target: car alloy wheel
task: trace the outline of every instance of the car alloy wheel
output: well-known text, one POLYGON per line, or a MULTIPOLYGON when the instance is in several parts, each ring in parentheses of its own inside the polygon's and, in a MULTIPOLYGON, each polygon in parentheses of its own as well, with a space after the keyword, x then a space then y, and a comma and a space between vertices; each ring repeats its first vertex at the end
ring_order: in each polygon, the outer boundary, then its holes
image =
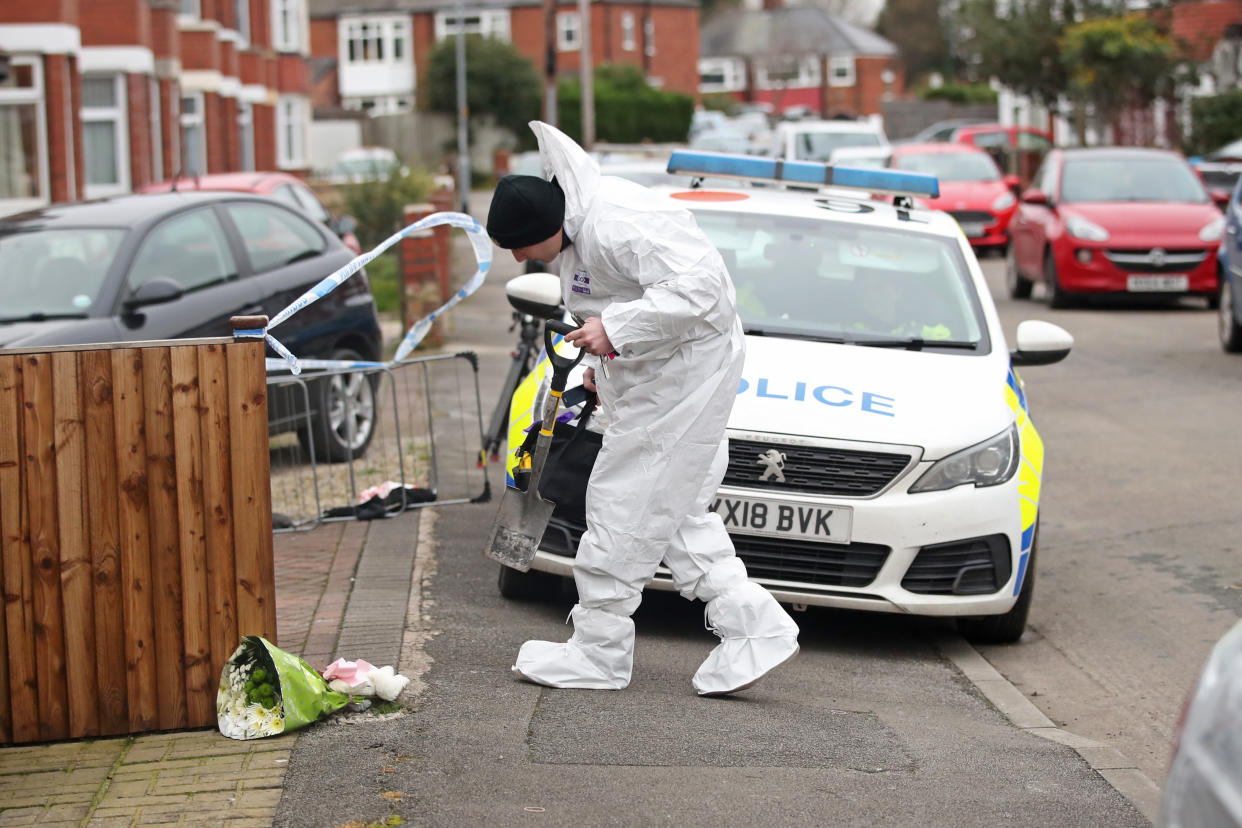
POLYGON ((1014 299, 1026 299, 1031 296, 1033 283, 1022 275, 1017 264, 1015 251, 1011 242, 1005 254, 1006 263, 1005 276, 1006 288, 1010 297, 1014 299))
MULTIPOLYGON (((375 433, 378 418, 377 398, 378 374, 360 372, 336 373, 308 380, 312 413, 312 422, 309 435, 304 430, 298 434, 304 445, 313 444, 315 459, 320 462, 345 462, 364 454, 375 433)), ((330 359, 350 362, 362 360, 361 355, 351 349, 341 347, 331 354, 330 359)))
POLYGON ((1071 303, 1069 297, 1059 283, 1053 251, 1049 249, 1045 255, 1044 263, 1045 289, 1048 306, 1054 309, 1061 309, 1069 307, 1071 303))
POLYGON ((1218 309, 1218 333, 1222 349, 1227 352, 1234 353, 1242 352, 1242 325, 1238 320, 1238 309, 1234 307, 1236 300, 1233 294, 1231 279, 1222 279, 1220 291, 1220 301, 1218 309))

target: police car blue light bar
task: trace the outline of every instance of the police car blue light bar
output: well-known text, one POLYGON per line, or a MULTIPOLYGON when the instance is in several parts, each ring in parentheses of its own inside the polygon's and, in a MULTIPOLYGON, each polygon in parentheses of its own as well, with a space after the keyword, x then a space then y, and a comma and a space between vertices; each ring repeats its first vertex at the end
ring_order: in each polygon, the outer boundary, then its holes
POLYGON ((843 167, 815 162, 778 160, 752 156, 688 150, 675 150, 670 157, 667 170, 670 174, 725 177, 826 187, 854 188, 874 193, 935 198, 940 194, 938 180, 935 176, 887 169, 867 169, 843 167))

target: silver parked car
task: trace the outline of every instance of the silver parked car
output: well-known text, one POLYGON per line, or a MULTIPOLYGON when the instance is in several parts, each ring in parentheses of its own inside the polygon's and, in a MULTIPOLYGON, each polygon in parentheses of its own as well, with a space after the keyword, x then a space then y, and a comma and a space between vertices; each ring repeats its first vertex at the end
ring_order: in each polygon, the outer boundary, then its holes
POLYGON ((1187 705, 1165 787, 1159 824, 1168 828, 1225 828, 1242 825, 1242 624, 1241 620, 1216 643, 1187 705))

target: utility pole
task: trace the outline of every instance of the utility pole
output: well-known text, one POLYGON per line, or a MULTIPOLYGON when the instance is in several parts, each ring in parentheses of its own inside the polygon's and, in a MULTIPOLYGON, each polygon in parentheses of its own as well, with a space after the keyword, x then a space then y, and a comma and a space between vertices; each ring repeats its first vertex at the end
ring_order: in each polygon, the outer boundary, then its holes
POLYGON ((543 0, 545 31, 544 97, 544 122, 557 127, 557 81, 556 77, 557 67, 557 35, 556 12, 557 0, 543 0))
POLYGON ((582 145, 588 151, 592 150, 595 139, 595 128, 593 88, 593 76, 591 6, 591 0, 578 0, 581 36, 580 45, 580 70, 582 145))
POLYGON ((458 146, 458 185, 460 200, 460 212, 469 214, 470 172, 468 137, 468 119, 469 115, 466 94, 466 70, 464 0, 457 0, 456 8, 457 26, 456 53, 456 81, 458 128, 457 142, 458 146))

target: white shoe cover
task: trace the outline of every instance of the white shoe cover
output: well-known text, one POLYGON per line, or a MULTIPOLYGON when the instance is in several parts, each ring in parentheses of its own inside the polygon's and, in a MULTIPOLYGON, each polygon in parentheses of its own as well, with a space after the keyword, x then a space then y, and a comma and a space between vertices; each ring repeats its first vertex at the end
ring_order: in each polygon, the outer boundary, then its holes
POLYGON ((569 642, 561 643, 534 640, 525 642, 520 649, 513 672, 529 681, 554 688, 615 690, 627 687, 631 677, 635 633, 632 619, 602 610, 575 605, 571 612, 575 631, 569 642))
POLYGON ((693 686, 700 695, 723 695, 750 687, 769 671, 792 658, 798 651, 796 624, 765 588, 753 582, 746 581, 734 585, 707 603, 707 614, 713 629, 722 640, 702 664, 693 678, 693 686))

